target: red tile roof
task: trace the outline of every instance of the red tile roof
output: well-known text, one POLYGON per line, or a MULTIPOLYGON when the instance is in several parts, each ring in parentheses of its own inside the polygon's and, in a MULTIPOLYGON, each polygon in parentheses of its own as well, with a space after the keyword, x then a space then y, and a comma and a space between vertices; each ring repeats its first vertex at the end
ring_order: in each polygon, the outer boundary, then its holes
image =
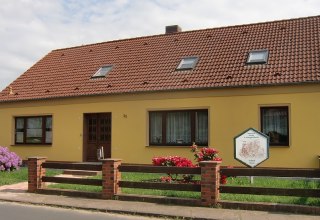
POLYGON ((63 49, 54 50, 39 61, 0 93, 0 102, 36 99, 94 95, 155 91, 196 89, 230 87, 262 86, 304 83, 320 83, 320 16, 311 17, 235 26, 199 30, 113 41, 63 49), (251 50, 267 49, 269 53, 268 64, 246 65, 247 56, 251 50), (175 71, 182 58, 188 56, 199 56, 199 60, 194 70, 175 71), (112 64, 113 68, 106 78, 91 79, 91 77, 102 65, 112 64), (12 90, 10 95, 10 86, 12 90))

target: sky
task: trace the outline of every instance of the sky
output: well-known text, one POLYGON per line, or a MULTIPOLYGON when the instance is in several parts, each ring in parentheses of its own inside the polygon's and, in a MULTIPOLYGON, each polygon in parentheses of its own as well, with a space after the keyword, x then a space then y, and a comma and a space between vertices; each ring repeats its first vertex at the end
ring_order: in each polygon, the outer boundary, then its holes
POLYGON ((0 0, 0 90, 2 90, 39 60, 51 51, 56 49, 121 39, 160 34, 165 33, 165 26, 178 24, 184 31, 234 25, 254 23, 310 16, 320 15, 320 0, 269 0, 265 1, 259 0, 0 0))

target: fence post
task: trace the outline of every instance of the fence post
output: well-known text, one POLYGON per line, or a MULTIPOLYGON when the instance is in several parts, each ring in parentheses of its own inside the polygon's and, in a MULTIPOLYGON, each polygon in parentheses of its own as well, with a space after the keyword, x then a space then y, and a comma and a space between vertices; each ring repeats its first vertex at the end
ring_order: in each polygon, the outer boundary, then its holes
POLYGON ((32 193, 36 192, 37 189, 40 189, 44 187, 44 183, 42 181, 42 176, 45 176, 45 168, 42 168, 42 165, 46 160, 48 158, 44 157, 29 157, 28 160, 28 192, 32 192, 32 193))
POLYGON ((221 161, 201 161, 199 164, 201 168, 201 204, 204 206, 213 206, 217 205, 220 198, 219 192, 220 180, 220 165, 221 161))
POLYGON ((118 169, 118 168, 121 164, 122 160, 120 159, 112 159, 108 158, 110 159, 102 159, 102 198, 105 199, 113 199, 115 194, 117 194, 121 192, 121 190, 119 186, 119 182, 121 179, 121 173, 118 169))

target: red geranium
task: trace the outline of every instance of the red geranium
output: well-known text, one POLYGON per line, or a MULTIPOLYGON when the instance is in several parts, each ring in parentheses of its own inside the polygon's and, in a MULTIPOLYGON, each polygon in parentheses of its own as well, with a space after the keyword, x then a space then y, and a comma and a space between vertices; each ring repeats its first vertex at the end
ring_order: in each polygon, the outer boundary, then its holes
MULTIPOLYGON (((195 153, 194 154, 195 159, 197 162, 206 161, 222 161, 222 157, 221 159, 218 155, 218 150, 217 150, 214 148, 208 147, 204 147, 199 150, 197 145, 194 143, 191 147, 191 152, 195 153)), ((225 175, 221 175, 220 179, 220 183, 222 184, 226 184, 227 182, 227 176, 225 175)))
POLYGON ((217 150, 213 148, 208 147, 204 147, 199 150, 198 149, 197 145, 193 144, 191 147, 191 152, 193 152, 195 157, 195 159, 197 162, 206 161, 222 161, 222 158, 218 157, 218 150, 217 150))

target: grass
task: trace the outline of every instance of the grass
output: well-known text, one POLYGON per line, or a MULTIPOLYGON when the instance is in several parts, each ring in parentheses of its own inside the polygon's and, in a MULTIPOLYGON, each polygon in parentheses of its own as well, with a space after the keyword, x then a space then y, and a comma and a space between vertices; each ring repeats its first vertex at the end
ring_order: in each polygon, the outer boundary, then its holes
MULTIPOLYGON (((23 167, 18 170, 13 171, 9 172, 0 172, 0 186, 4 185, 8 185, 17 183, 24 182, 28 181, 28 169, 25 167, 23 167)), ((49 176, 53 176, 59 174, 63 173, 62 172, 58 170, 47 169, 46 171, 46 175, 49 176)))
MULTIPOLYGON (((89 192, 101 192, 102 190, 102 186, 91 186, 87 185, 69 184, 52 184, 47 187, 49 188, 63 189, 70 190, 82 191, 89 192)), ((100 175, 92 177, 89 178, 96 179, 100 179, 103 177, 100 175)))
POLYGON ((229 176, 228 181, 228 185, 233 186, 252 186, 261 187, 282 188, 297 188, 312 189, 316 189, 320 188, 320 181, 313 180, 309 179, 310 180, 304 179, 299 179, 279 178, 275 178, 269 177, 271 178, 261 177, 255 177, 253 181, 253 184, 250 183, 250 179, 245 177, 230 178, 229 176))
MULTIPOLYGON (((181 191, 167 190, 145 189, 125 188, 121 188, 122 192, 122 193, 129 194, 151 195, 163 196, 172 197, 193 198, 197 198, 196 199, 200 198, 200 192, 193 192, 181 191)), ((152 180, 156 180, 160 179, 161 176, 165 176, 162 174, 154 174, 134 173, 122 173, 122 180, 127 181, 139 181, 152 180)), ((199 177, 195 177, 195 179, 199 179, 199 177)))
MULTIPOLYGON (((254 177, 254 184, 251 184, 249 178, 243 177, 238 177, 236 178, 228 178, 228 186, 248 186, 276 188, 292 188, 315 189, 320 189, 320 180, 303 180, 272 178, 254 177)), ((294 204, 316 206, 320 206, 320 198, 299 197, 279 196, 250 195, 242 194, 229 194, 221 193, 221 200, 238 201, 265 202, 277 203, 294 204)), ((173 190, 157 190, 122 188, 122 193, 129 194, 152 195, 172 197, 194 198, 199 199, 201 194, 198 192, 172 191, 173 190)), ((19 170, 8 172, 0 172, 0 186, 18 183, 27 181, 28 175, 28 171, 26 167, 23 167, 19 170)), ((125 173, 122 173, 122 180, 129 181, 143 181, 158 180, 163 174, 126 173, 125 173)), ((49 186, 51 188, 56 188, 92 192, 102 192, 102 186, 91 186, 71 184, 54 184, 49 186)), ((52 176, 61 174, 61 170, 46 169, 46 176, 52 176)), ((101 176, 90 177, 92 178, 101 179, 101 176)), ((200 179, 196 175, 195 179, 200 179)))
MULTIPOLYGON (((315 189, 320 189, 320 181, 314 180, 298 180, 290 179, 272 178, 254 177, 254 184, 251 184, 249 178, 243 177, 239 177, 235 178, 228 178, 228 185, 233 186, 248 186, 278 188, 292 188, 315 189)), ((264 202, 305 205, 314 206, 320 206, 320 198, 299 197, 279 196, 251 195, 239 194, 229 194, 221 193, 221 200, 238 201, 264 202)), ((172 197, 193 198, 200 199, 200 193, 198 192, 173 191, 171 190, 161 190, 151 189, 153 190, 144 189, 122 188, 122 193, 127 194, 152 195, 172 197)), ((122 173, 122 180, 131 181, 142 181, 158 179, 164 175, 158 174, 151 174, 129 173, 122 173)), ((68 189, 91 192, 101 192, 103 187, 97 186, 91 186, 67 184, 55 184, 48 187, 53 188, 57 188, 68 189)), ((96 176, 95 178, 101 179, 101 176, 96 176)), ((196 179, 200 179, 197 176, 196 179)))
MULTIPOLYGON (((320 189, 320 180, 294 179, 276 178, 256 177, 255 176, 253 184, 251 184, 249 178, 241 177, 236 178, 228 178, 228 184, 226 185, 233 186, 252 186, 257 187, 280 188, 291 188, 314 189, 320 189)), ((262 202, 292 204, 303 205, 316 206, 320 206, 320 198, 303 197, 281 196, 256 195, 236 194, 227 194, 221 193, 221 200, 241 201, 262 202)))

